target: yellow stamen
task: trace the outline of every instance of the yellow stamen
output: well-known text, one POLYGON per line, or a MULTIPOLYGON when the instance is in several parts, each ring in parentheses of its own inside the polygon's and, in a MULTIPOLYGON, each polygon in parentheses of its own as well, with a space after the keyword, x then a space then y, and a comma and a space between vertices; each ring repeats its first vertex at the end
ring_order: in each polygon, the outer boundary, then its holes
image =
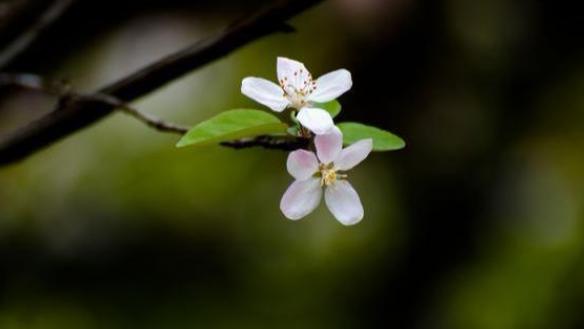
POLYGON ((335 182, 337 177, 335 170, 331 169, 326 169, 321 171, 321 186, 328 186, 335 182))
POLYGON ((321 179, 321 186, 328 186, 332 184, 338 179, 342 179, 347 177, 347 175, 338 173, 337 172, 332 164, 327 165, 321 164, 319 170, 320 175, 321 179))

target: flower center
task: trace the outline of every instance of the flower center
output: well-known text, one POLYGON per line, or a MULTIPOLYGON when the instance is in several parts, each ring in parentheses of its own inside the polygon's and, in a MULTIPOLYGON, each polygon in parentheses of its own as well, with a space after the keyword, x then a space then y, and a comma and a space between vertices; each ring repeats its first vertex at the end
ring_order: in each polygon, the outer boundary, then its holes
POLYGON ((332 184, 338 179, 346 178, 347 176, 346 174, 342 174, 338 173, 337 172, 332 164, 327 165, 323 164, 321 164, 319 168, 319 171, 321 179, 321 186, 328 186, 332 184))
POLYGON ((321 179, 321 186, 328 186, 335 182, 337 178, 337 175, 335 170, 331 169, 325 169, 320 171, 322 176, 321 179))
POLYGON ((290 102, 292 107, 296 109, 300 109, 305 106, 307 102, 306 103, 305 97, 303 94, 295 91, 289 92, 291 93, 286 92, 286 96, 287 98, 290 102))
POLYGON ((307 105, 307 97, 314 92, 317 87, 316 82, 309 73, 302 70, 295 71, 291 77, 285 77, 279 81, 280 86, 284 92, 284 96, 291 102, 291 107, 299 109, 307 105))

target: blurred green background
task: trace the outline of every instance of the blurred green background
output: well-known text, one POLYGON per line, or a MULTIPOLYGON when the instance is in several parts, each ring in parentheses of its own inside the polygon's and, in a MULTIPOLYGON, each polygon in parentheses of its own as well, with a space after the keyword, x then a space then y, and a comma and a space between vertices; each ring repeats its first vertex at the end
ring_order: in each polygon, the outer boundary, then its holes
MULTIPOLYGON (((175 121, 191 125, 229 108, 260 107, 239 93, 241 78, 252 75, 274 79, 277 55, 303 60, 315 76, 343 67, 353 72, 354 88, 342 97, 343 111, 337 120, 365 122, 400 134, 409 145, 402 151, 373 154, 351 173, 351 181, 360 194, 367 214, 358 226, 342 227, 322 204, 315 213, 298 222, 287 221, 278 210, 280 198, 291 180, 285 169, 286 153, 258 149, 234 150, 217 147, 175 149, 176 136, 157 133, 123 114, 115 114, 13 166, 0 168, 0 328, 358 328, 384 326, 395 328, 513 329, 583 328, 584 322, 584 52, 582 15, 570 1, 503 0, 328 0, 290 21, 298 33, 270 35, 169 85, 133 104, 141 110, 175 121)), ((37 73, 53 79, 67 78, 81 92, 94 90, 221 29, 233 20, 266 5, 266 1, 88 1, 79 1, 26 53, 4 71, 37 73)), ((6 133, 51 110, 55 99, 37 93, 4 88, 0 92, 0 133, 6 133)))

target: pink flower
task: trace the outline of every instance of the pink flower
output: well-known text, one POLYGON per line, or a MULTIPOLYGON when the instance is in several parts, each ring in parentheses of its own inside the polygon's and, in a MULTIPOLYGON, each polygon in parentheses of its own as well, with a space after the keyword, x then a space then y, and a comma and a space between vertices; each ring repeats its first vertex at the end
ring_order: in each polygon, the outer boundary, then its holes
POLYGON ((360 222, 364 214, 363 206, 357 193, 346 179, 347 175, 344 172, 354 167, 366 158, 372 149, 372 139, 367 139, 358 141, 346 148, 342 149, 342 134, 338 128, 334 127, 329 133, 315 136, 316 156, 312 151, 298 150, 290 153, 287 162, 287 170, 295 179, 283 196, 280 205, 281 210, 286 217, 292 220, 298 220, 309 214, 319 205, 323 191, 326 205, 338 221, 345 225, 352 225, 360 222))

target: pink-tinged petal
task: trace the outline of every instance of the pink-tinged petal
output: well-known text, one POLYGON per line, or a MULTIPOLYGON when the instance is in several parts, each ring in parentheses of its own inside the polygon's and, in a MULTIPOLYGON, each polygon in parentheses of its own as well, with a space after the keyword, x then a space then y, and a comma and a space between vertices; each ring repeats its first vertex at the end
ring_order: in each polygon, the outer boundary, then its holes
POLYGON ((248 97, 264 105, 277 112, 281 112, 289 105, 289 101, 284 95, 282 88, 274 83, 265 79, 253 77, 248 77, 242 80, 241 92, 248 97))
POLYGON ((335 161, 335 167, 339 170, 345 171, 350 169, 354 167, 365 159, 369 155, 372 150, 373 146, 373 139, 365 139, 356 142, 341 151, 338 157, 335 161))
POLYGON ((328 133, 334 126, 333 120, 330 114, 326 111, 322 109, 314 108, 309 108, 305 107, 300 110, 297 116, 298 121, 305 127, 317 135, 328 133))
POLYGON ((316 178, 311 178, 303 181, 298 180, 294 181, 289 187, 281 199, 280 208, 284 215, 289 219, 294 220, 298 220, 312 212, 319 205, 322 195, 322 189, 320 185, 320 179, 316 178))
POLYGON ((290 153, 287 160, 287 170, 295 179, 300 180, 305 180, 311 177, 317 172, 319 168, 319 164, 316 155, 312 152, 306 150, 297 150, 290 153))
POLYGON ((359 196, 348 181, 344 180, 337 180, 336 182, 326 187, 325 194, 325 201, 327 206, 336 219, 344 225, 354 225, 361 221, 364 215, 364 211, 359 196))
POLYGON ((288 58, 282 57, 277 57, 277 71, 278 81, 286 87, 286 90, 302 90, 309 82, 310 78, 310 74, 303 63, 288 58))
POLYGON ((316 102, 327 102, 335 99, 349 90, 352 86, 352 82, 351 73, 345 69, 341 69, 326 74, 320 77, 316 81, 316 87, 312 94, 308 98, 308 100, 316 102))
POLYGON ((334 126, 328 133, 316 136, 314 140, 315 145, 318 157, 322 163, 327 164, 335 161, 339 155, 341 151, 343 142, 342 139, 342 133, 338 127, 334 126))

